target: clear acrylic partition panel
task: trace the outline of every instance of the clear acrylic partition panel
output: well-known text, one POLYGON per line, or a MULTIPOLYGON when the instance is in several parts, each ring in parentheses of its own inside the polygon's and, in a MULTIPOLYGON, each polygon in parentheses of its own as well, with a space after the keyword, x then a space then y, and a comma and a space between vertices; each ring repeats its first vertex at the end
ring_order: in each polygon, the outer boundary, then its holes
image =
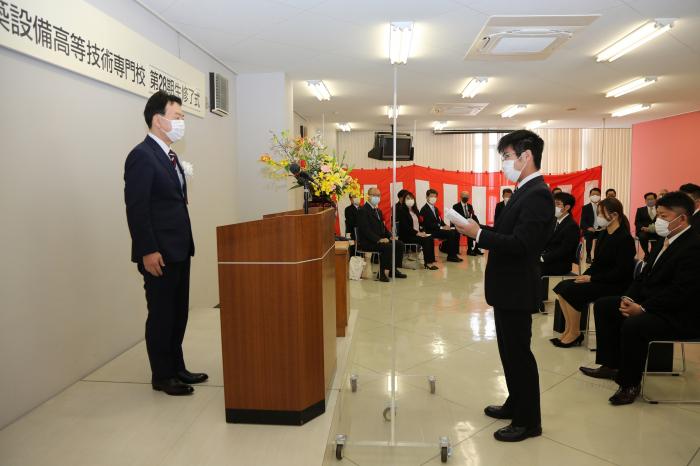
MULTIPOLYGON (((505 381, 500 369, 492 310, 483 301, 483 257, 466 259, 464 243, 461 247, 464 263, 445 263, 446 256, 436 249, 439 271, 426 270, 416 254, 406 254, 402 270, 408 275, 408 279, 394 279, 390 284, 377 281, 370 273, 360 281, 350 281, 350 315, 356 316, 345 374, 337 374, 339 390, 334 419, 324 464, 380 465, 462 463, 461 459, 452 456, 452 446, 459 443, 458 455, 468 456, 475 447, 474 438, 485 433, 491 436, 491 431, 486 428, 495 421, 483 415, 483 407, 506 397, 505 381)), ((382 192, 382 196, 395 202, 397 194, 382 192)), ((375 274, 380 266, 372 263, 371 268, 375 274)))

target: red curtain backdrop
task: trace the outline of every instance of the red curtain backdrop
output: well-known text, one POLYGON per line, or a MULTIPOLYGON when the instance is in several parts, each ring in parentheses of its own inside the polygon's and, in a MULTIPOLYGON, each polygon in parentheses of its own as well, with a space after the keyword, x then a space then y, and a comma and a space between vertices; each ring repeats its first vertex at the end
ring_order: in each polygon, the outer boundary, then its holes
MULTIPOLYGON (((493 224, 493 218, 496 205, 501 199, 502 186, 512 185, 501 172, 483 173, 452 171, 430 168, 417 165, 396 168, 396 181, 403 183, 403 188, 415 192, 416 180, 423 180, 429 182, 430 187, 439 193, 438 207, 443 206, 443 185, 457 185, 457 197, 450 201, 450 205, 459 201, 459 193, 464 190, 472 192, 474 187, 484 187, 486 191, 486 218, 480 218, 481 223, 493 224)), ((587 186, 600 186, 603 167, 599 166, 590 169, 566 174, 554 175, 544 175, 545 181, 553 188, 559 186, 571 187, 569 191, 577 199, 573 215, 579 223, 582 207, 588 200, 587 186)), ((391 216, 391 206, 396 200, 396 196, 391 199, 390 188, 392 180, 392 168, 384 169, 353 169, 352 174, 359 182, 364 193, 366 185, 376 185, 382 193, 380 207, 387 221, 391 216)))

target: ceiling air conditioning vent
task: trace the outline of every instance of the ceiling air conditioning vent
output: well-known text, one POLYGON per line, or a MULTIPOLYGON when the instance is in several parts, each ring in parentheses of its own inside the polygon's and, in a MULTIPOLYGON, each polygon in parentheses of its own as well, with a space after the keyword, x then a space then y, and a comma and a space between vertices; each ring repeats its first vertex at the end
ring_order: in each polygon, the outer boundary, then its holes
POLYGON ((600 15, 588 15, 584 16, 491 16, 465 56, 465 60, 541 60, 547 58, 551 53, 573 37, 575 33, 592 23, 600 15))
POLYGON ((210 91, 211 95, 210 100, 210 111, 215 114, 222 116, 229 114, 229 101, 228 96, 229 90, 228 83, 228 79, 217 73, 210 72, 209 76, 210 80, 210 91))
POLYGON ((474 116, 481 112, 489 103, 435 103, 431 109, 431 113, 437 116, 448 117, 465 117, 474 116))

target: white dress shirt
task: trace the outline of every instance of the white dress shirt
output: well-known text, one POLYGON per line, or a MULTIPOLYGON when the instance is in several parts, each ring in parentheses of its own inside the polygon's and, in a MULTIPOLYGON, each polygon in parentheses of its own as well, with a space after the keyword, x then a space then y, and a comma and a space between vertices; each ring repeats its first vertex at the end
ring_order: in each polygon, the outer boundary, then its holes
POLYGON ((413 221, 413 227, 417 232, 420 231, 420 227, 419 220, 418 216, 411 210, 409 210, 411 216, 413 221))

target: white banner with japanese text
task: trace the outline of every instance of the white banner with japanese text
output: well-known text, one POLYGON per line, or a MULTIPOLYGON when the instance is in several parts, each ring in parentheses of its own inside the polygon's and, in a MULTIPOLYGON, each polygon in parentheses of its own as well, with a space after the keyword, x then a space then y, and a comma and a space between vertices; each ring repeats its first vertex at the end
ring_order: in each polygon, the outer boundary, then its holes
POLYGON ((204 118, 206 77, 202 72, 159 47, 96 8, 80 0, 0 0, 0 45, 41 60, 148 98, 159 89, 182 98, 184 111, 204 118))

